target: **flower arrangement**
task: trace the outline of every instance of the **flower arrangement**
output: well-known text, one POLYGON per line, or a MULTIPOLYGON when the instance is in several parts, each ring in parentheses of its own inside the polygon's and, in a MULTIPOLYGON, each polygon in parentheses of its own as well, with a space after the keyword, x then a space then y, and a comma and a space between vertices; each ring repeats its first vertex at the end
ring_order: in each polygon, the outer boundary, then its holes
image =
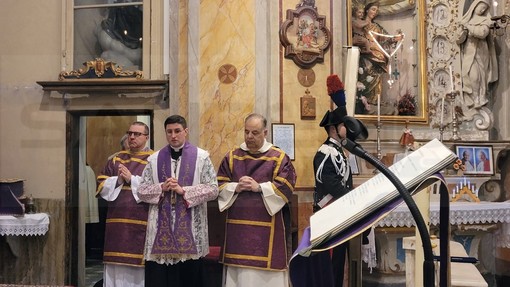
POLYGON ((416 108, 417 104, 414 96, 410 94, 412 93, 408 90, 406 92, 401 98, 398 102, 398 107, 397 105, 398 111, 398 115, 408 115, 412 116, 416 115, 416 108))
POLYGON ((463 173, 466 169, 465 165, 463 164, 461 159, 457 158, 457 160, 451 164, 452 165, 446 168, 447 174, 452 174, 463 175, 463 173))

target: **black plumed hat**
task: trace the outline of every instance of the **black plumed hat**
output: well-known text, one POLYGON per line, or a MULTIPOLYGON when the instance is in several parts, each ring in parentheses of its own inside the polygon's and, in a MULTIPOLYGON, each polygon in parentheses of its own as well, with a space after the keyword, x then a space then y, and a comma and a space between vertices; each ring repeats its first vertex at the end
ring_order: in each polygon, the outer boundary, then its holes
POLYGON ((345 106, 341 106, 334 109, 336 110, 331 111, 327 110, 320 123, 320 127, 324 127, 332 125, 337 125, 344 122, 344 117, 347 116, 347 111, 345 106))

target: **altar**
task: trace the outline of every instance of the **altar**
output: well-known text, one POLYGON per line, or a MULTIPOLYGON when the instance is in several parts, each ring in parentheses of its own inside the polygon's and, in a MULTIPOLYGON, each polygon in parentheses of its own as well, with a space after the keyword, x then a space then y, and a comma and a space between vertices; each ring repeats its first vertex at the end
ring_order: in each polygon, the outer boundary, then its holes
POLYGON ((49 227, 49 215, 45 213, 37 213, 33 214, 25 214, 21 216, 4 215, 0 215, 0 235, 22 236, 43 235, 48 231, 49 227))
MULTIPOLYGON (((468 255, 479 259, 477 266, 480 272, 494 272, 494 256, 484 256, 484 254, 490 254, 494 252, 481 252, 485 250, 492 250, 496 247, 510 248, 510 201, 502 202, 450 202, 451 240, 456 241, 463 245, 468 255)), ((415 235, 415 222, 407 206, 403 203, 381 220, 376 223, 376 235, 377 257, 378 262, 376 272, 388 275, 405 275, 405 251, 403 247, 403 238, 415 235)), ((428 221, 431 235, 436 233, 439 222, 439 202, 430 202, 429 217, 428 221)))
MULTIPOLYGON (((450 202, 450 225, 473 224, 509 223, 510 223, 510 201, 500 202, 450 202)), ((376 224, 377 227, 410 227, 415 226, 415 222, 407 206, 403 203, 398 206, 390 213, 376 224)), ((439 224, 439 202, 430 202, 430 223, 433 227, 439 224)))
POLYGON ((0 215, 0 236, 4 236, 6 242, 10 248, 10 250, 15 257, 20 257, 24 246, 33 242, 34 240, 25 238, 25 237, 42 236, 48 232, 50 220, 48 213, 36 213, 34 214, 25 214, 20 216, 4 215, 0 215))

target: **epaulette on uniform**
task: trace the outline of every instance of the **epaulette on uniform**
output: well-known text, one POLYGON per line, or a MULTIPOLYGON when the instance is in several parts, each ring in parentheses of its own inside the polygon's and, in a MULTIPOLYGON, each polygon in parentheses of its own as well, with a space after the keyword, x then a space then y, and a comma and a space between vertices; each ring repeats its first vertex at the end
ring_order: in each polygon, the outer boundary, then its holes
POLYGON ((333 157, 337 157, 339 154, 338 150, 334 147, 326 144, 322 144, 318 150, 318 151, 326 155, 332 155, 333 157))

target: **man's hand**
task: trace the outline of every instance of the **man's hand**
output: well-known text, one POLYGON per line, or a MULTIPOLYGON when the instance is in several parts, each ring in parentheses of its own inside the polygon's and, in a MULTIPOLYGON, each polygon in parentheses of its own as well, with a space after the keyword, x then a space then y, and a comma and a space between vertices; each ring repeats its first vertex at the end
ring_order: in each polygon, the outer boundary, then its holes
POLYGON ((119 164, 118 173, 118 180, 120 184, 124 183, 125 182, 129 184, 131 179, 132 174, 131 173, 128 168, 123 165, 124 164, 119 164))
POLYGON ((184 192, 183 188, 179 185, 177 179, 172 177, 173 178, 167 178, 162 184, 162 190, 166 192, 171 191, 173 191, 180 195, 182 195, 184 192))
POLYGON ((239 179, 239 182, 236 188, 235 192, 239 193, 243 191, 261 192, 261 188, 259 183, 257 182, 252 178, 248 176, 244 176, 239 179))

